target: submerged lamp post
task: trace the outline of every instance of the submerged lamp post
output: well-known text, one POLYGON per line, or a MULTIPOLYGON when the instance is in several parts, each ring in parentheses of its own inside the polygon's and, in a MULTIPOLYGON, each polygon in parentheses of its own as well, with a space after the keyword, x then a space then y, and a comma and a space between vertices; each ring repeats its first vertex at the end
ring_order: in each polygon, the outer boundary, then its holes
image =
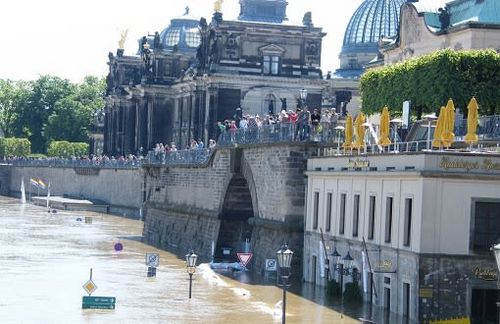
POLYGON ((186 255, 187 271, 189 275, 189 299, 191 299, 192 285, 192 277, 196 270, 196 265, 197 257, 198 257, 192 250, 186 255))
POLYGON ((288 247, 285 243, 277 253, 277 258, 280 270, 280 276, 282 280, 281 285, 283 289, 282 313, 282 324, 286 324, 286 290, 288 286, 288 280, 290 275, 291 269, 291 262, 293 253, 288 247))
POLYGON ((343 318, 343 277, 351 275, 354 277, 353 264, 354 266, 354 259, 350 256, 350 252, 348 251, 347 255, 343 258, 338 252, 336 248, 332 254, 335 264, 335 270, 338 271, 341 299, 341 318, 343 318))
MULTIPOLYGON (((497 266, 500 273, 500 242, 492 247, 492 249, 494 252, 495 257, 497 266)), ((500 301, 497 301, 497 307, 499 308, 498 315, 500 319, 500 301)))

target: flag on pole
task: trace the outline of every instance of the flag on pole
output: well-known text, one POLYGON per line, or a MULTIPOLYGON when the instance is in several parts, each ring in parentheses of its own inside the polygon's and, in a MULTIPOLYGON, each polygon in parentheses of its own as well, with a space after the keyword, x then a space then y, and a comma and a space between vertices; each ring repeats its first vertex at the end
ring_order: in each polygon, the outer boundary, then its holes
POLYGON ((39 189, 46 189, 47 187, 47 186, 41 179, 37 178, 30 178, 30 184, 35 187, 39 189))
POLYGON ((39 187, 42 189, 46 189, 47 187, 47 186, 40 178, 36 179, 38 180, 39 187))
POLYGON ((30 183, 32 186, 36 186, 34 187, 40 188, 39 185, 38 180, 35 178, 30 178, 30 183))

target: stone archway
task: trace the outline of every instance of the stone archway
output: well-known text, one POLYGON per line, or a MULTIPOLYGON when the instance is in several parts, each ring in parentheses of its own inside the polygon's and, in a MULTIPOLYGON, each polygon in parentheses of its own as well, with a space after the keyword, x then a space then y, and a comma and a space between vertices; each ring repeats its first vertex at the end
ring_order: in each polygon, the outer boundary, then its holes
POLYGON ((220 223, 218 237, 214 257, 214 262, 238 262, 236 252, 249 252, 253 226, 247 221, 254 216, 254 208, 248 183, 244 176, 240 174, 235 174, 230 181, 225 194, 224 200, 220 214, 220 223))

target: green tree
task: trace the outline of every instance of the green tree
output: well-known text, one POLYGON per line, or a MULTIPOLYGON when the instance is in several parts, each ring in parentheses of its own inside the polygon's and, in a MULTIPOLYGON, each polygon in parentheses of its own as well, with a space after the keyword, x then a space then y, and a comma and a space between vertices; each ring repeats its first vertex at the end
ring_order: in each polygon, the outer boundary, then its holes
POLYGON ((100 109, 104 106, 104 96, 105 84, 104 79, 99 79, 95 77, 86 77, 82 83, 75 86, 73 93, 57 101, 51 114, 48 119, 45 132, 48 140, 66 140, 72 142, 83 142, 88 141, 89 130, 93 122, 96 111, 100 109))
POLYGON ((466 107, 471 97, 475 96, 480 105, 480 113, 489 115, 500 113, 500 63, 500 54, 492 50, 479 50, 457 51, 447 49, 396 64, 381 68, 367 71, 361 78, 362 110, 366 113, 380 112, 385 105, 389 106, 393 114, 401 114, 402 103, 407 100, 411 100, 413 108, 413 114, 420 118, 423 113, 439 112, 440 107, 446 104, 448 99, 452 98, 456 106, 466 113, 466 107))
POLYGON ((19 81, 18 82, 0 79, 0 127, 4 133, 4 137, 27 137, 31 135, 29 128, 25 126, 21 119, 22 114, 30 104, 31 86, 29 82, 19 81))

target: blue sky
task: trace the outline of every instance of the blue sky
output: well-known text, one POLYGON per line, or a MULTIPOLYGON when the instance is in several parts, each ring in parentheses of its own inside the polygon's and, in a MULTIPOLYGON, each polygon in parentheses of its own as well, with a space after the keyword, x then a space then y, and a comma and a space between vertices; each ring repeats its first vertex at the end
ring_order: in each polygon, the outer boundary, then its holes
MULTIPOLYGON (((15 1, 4 1, 1 6, 0 15, 0 78, 21 79, 35 79, 41 74, 52 74, 78 82, 86 75, 106 76, 107 72, 107 53, 116 51, 121 32, 128 28, 128 37, 125 44, 125 55, 133 55, 137 49, 137 39, 146 34, 160 31, 168 26, 171 18, 179 16, 184 13, 184 7, 189 6, 193 15, 197 16, 212 17, 214 0, 151 0, 147 1, 129 0, 19 0, 15 1)), ((323 42, 322 68, 324 72, 338 68, 338 55, 341 48, 343 35, 349 19, 363 0, 288 0, 287 14, 290 24, 300 24, 305 11, 311 11, 314 25, 322 28, 327 34, 323 42)), ((222 8, 224 19, 235 20, 239 12, 239 0, 224 0, 222 8)))

